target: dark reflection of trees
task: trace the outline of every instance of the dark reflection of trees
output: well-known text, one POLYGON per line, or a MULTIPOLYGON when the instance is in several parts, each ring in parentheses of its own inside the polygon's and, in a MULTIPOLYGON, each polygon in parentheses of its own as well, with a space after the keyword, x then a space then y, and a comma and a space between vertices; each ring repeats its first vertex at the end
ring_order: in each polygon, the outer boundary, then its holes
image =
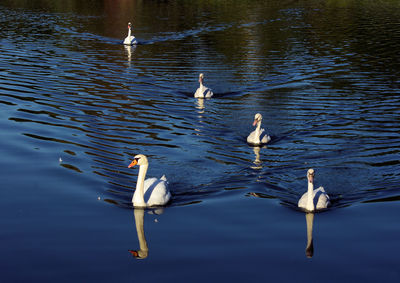
POLYGON ((42 0, 37 0, 33 1, 29 0, 5 0, 1 3, 6 6, 19 8, 22 7, 28 9, 44 11, 48 12, 69 13, 80 13, 91 14, 95 11, 103 9, 103 1, 93 0, 80 1, 78 0, 64 1, 42 0))
POLYGON ((304 44, 309 52, 312 56, 332 58, 331 64, 350 64, 353 71, 362 72, 368 72, 370 77, 374 77, 374 72, 388 77, 384 79, 394 80, 398 77, 399 67, 399 56, 395 54, 399 48, 399 42, 400 34, 393 23, 399 23, 400 2, 396 1, 362 2, 356 1, 330 1, 326 2, 318 1, 314 1, 316 9, 308 9, 301 18, 307 28, 299 30, 298 34, 303 34, 304 38, 304 44))
MULTIPOLYGON (((156 34, 171 34, 187 33, 193 48, 202 52, 197 52, 204 63, 204 56, 210 56, 210 61, 220 55, 225 64, 232 65, 236 68, 236 76, 246 78, 251 73, 256 73, 261 78, 273 69, 275 58, 285 58, 289 61, 305 60, 298 57, 300 53, 321 56, 337 56, 338 61, 349 60, 354 68, 370 71, 371 66, 385 73, 392 72, 399 73, 399 57, 396 53, 400 36, 397 28, 399 23, 400 2, 395 0, 377 1, 344 1, 340 0, 322 1, 318 0, 308 1, 201 1, 162 1, 94 0, 82 1, 78 0, 64 1, 41 0, 37 1, 21 0, 5 0, 1 4, 13 7, 22 7, 50 12, 63 12, 87 15, 96 15, 101 17, 92 19, 86 28, 90 32, 103 34, 115 38, 121 38, 126 34, 125 26, 128 21, 132 21, 135 29, 144 37, 152 36, 156 34), (251 66, 252 70, 247 70, 251 66)), ((195 53, 192 63, 182 56, 182 65, 198 64, 195 53)))

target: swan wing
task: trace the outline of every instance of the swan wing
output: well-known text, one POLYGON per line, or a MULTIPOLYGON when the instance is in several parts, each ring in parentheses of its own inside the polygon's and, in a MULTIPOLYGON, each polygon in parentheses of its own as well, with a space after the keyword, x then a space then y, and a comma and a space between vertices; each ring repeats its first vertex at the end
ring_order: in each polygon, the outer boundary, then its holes
POLYGON ((149 206, 160 206, 164 205, 168 203, 171 197, 171 195, 168 189, 168 183, 166 179, 165 175, 160 178, 161 179, 153 178, 149 178, 145 180, 144 185, 144 199, 148 207, 149 206))
POLYGON ((206 88, 203 92, 204 97, 209 98, 213 96, 213 92, 212 91, 210 88, 206 88))
POLYGON ((266 133, 264 129, 261 129, 260 133, 260 137, 261 143, 268 143, 271 139, 271 137, 266 133))
POLYGON ((330 199, 328 195, 326 193, 323 187, 319 187, 318 189, 314 190, 314 195, 317 199, 316 202, 316 209, 327 209, 330 204, 330 199))
POLYGON ((323 187, 321 186, 319 187, 314 191, 318 192, 319 191, 326 194, 326 193, 323 187))
POLYGON ((123 44, 124 43, 126 45, 130 45, 137 44, 137 42, 135 36, 127 36, 124 40, 123 44))
POLYGON ((130 44, 132 45, 137 44, 137 40, 136 40, 135 36, 131 36, 130 40, 130 44))

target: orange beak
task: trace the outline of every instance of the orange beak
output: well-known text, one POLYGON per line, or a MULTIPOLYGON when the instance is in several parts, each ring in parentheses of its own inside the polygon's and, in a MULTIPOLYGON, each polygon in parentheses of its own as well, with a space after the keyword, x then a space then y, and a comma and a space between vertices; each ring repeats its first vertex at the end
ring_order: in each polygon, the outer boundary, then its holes
POLYGON ((137 164, 137 160, 133 160, 128 167, 129 168, 133 167, 137 164))
POLYGON ((134 257, 138 257, 139 255, 137 251, 133 250, 128 250, 134 257))
POLYGON ((258 121, 257 118, 255 121, 254 119, 253 126, 257 126, 256 125, 258 121))

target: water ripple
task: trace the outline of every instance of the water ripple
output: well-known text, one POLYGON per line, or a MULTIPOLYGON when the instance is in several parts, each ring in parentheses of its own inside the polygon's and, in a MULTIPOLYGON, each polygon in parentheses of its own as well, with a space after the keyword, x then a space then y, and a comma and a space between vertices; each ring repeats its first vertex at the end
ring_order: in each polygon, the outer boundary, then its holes
MULTIPOLYGON (((321 45, 312 45, 316 32, 301 40, 303 31, 312 28, 316 23, 308 23, 303 10, 281 10, 281 18, 236 23, 228 22, 212 25, 202 25, 177 31, 152 34, 137 47, 125 49, 115 39, 80 31, 88 18, 68 19, 62 15, 11 11, 0 9, 0 21, 4 27, 0 32, 0 81, 1 129, 11 129, 8 135, 23 136, 32 150, 45 150, 68 161, 60 163, 61 168, 96 179, 101 179, 104 185, 95 192, 112 203, 129 208, 137 171, 125 168, 134 154, 143 153, 150 157, 150 176, 168 175, 173 191, 173 205, 183 205, 231 195, 276 198, 284 205, 295 207, 299 196, 305 191, 305 171, 313 166, 317 173, 317 182, 324 186, 331 196, 335 207, 347 206, 357 202, 396 200, 400 168, 399 107, 400 96, 394 76, 385 71, 364 69, 380 61, 367 56, 371 48, 367 46, 364 54, 354 52, 349 38, 338 48, 329 34, 332 30, 319 33, 321 45), (254 148, 246 145, 246 136, 252 130, 251 121, 257 111, 264 115, 263 125, 273 138, 268 147, 254 148), (272 30, 281 26, 284 18, 294 22, 289 28, 280 30, 291 35, 282 44, 287 47, 278 50, 264 42, 264 38, 254 31, 261 27, 272 30), (231 47, 238 52, 231 53, 206 39, 218 35, 235 35, 247 31, 247 45, 231 47), (212 100, 195 100, 192 95, 197 86, 196 76, 207 65, 208 83, 216 92, 212 100)), ((378 49, 382 57, 393 58, 393 41, 381 41, 378 49)), ((8 150, 15 151, 14 145, 3 143, 8 150)), ((386 31, 398 37, 398 31, 386 31)), ((374 25, 364 27, 370 32, 374 25)))

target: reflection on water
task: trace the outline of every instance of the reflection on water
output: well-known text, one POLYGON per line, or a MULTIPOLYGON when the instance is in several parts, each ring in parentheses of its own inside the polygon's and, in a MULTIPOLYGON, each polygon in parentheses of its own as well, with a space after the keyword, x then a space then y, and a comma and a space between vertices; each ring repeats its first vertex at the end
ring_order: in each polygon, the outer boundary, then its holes
POLYGON ((305 252, 307 257, 309 258, 313 257, 314 253, 313 238, 313 229, 314 213, 306 213, 305 215, 306 219, 307 231, 307 244, 305 252))
POLYGON ((195 106, 197 114, 198 114, 197 117, 198 122, 194 130, 196 135, 201 135, 201 133, 206 126, 207 128, 207 125, 205 123, 206 119, 205 115, 206 115, 205 107, 205 103, 204 98, 196 98, 195 101, 195 106))
MULTIPOLYGON (((205 107, 204 102, 204 98, 197 98, 196 101, 196 108, 198 109, 198 113, 201 114, 203 114, 205 112, 204 109, 205 107)), ((200 115, 199 118, 201 117, 200 115)))
POLYGON ((255 153, 255 158, 253 162, 254 166, 250 167, 253 169, 261 169, 262 167, 262 161, 260 159, 260 152, 261 148, 257 146, 255 146, 254 148, 253 146, 254 155, 255 153))
POLYGON ((136 48, 136 45, 124 45, 124 48, 126 52, 129 65, 129 67, 132 59, 132 56, 136 48))
POLYGON ((145 209, 138 208, 134 208, 134 216, 137 234, 138 239, 139 243, 139 250, 129 250, 129 251, 135 258, 139 259, 143 259, 148 257, 148 253, 149 251, 147 243, 145 236, 144 227, 144 215, 145 209))
POLYGON ((149 213, 153 214, 160 215, 164 212, 164 208, 159 208, 150 210, 143 208, 135 208, 133 209, 134 213, 134 218, 137 235, 137 236, 139 243, 139 250, 128 250, 132 256, 133 256, 137 259, 144 259, 148 257, 149 251, 148 245, 146 240, 144 226, 144 216, 146 211, 149 213))

